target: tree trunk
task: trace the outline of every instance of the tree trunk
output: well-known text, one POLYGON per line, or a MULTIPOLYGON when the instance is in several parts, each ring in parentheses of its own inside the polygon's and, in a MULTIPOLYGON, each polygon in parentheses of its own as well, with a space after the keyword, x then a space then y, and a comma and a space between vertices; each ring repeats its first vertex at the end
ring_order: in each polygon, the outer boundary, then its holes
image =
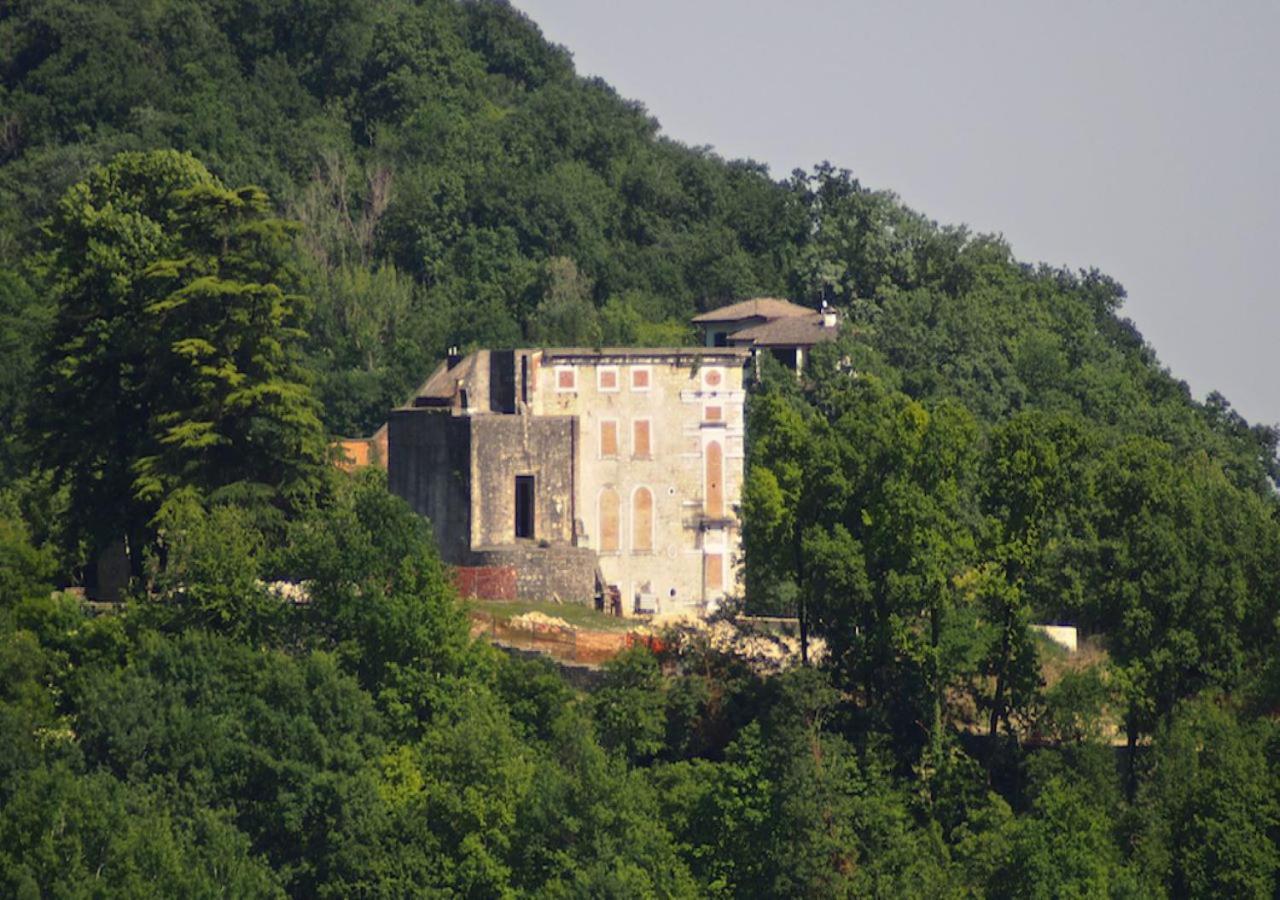
POLYGON ((808 620, 804 571, 804 560, 798 534, 793 538, 793 557, 796 575, 797 593, 797 614, 800 638, 802 665, 807 667, 809 662, 808 657, 808 620))
POLYGON ((1004 696, 1006 690, 1008 661, 1010 638, 1010 623, 1006 621, 1002 636, 1000 653, 997 661, 996 684, 989 723, 989 737, 994 737, 1003 714, 1004 696))
POLYGON ((938 603, 934 602, 930 611, 931 636, 930 675, 932 683, 932 695, 929 744, 934 766, 939 765, 942 755, 942 727, 943 687, 941 680, 938 653, 941 629, 941 615, 938 603))
POLYGON ((1126 718, 1126 745, 1127 749, 1126 770, 1126 794, 1129 802, 1133 803, 1136 797, 1137 783, 1136 754, 1136 747, 1138 735, 1137 719, 1130 713, 1126 718))

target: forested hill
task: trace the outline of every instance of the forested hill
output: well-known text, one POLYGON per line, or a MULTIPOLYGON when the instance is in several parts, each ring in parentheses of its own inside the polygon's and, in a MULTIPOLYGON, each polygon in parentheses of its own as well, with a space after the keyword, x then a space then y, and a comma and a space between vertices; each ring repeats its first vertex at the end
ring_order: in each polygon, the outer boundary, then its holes
POLYGON ((1280 859, 1280 515, 1274 431, 1245 423, 1221 397, 1198 404, 1122 316, 1123 290, 1107 276, 1022 265, 1001 240, 938 225, 827 164, 776 182, 763 168, 666 141, 642 108, 575 74, 569 56, 505 3, 436 0, 3 0, 0 4, 0 896, 938 897, 1275 897, 1280 859), (825 653, 770 675, 699 638, 620 654, 591 693, 573 690, 555 671, 477 641, 424 521, 390 493, 379 469, 347 474, 329 464, 328 439, 373 427, 450 345, 681 343, 695 312, 762 293, 837 304, 850 326, 816 351, 801 380, 765 361, 750 390, 741 571, 748 610, 795 615, 825 653), (130 580, 112 614, 95 617, 71 588, 91 581, 98 559, 130 580), (1086 650, 1070 658, 1038 637, 1033 622, 1078 624, 1086 650))
POLYGON ((848 173, 825 165, 778 183, 759 164, 727 161, 658 136, 657 122, 600 81, 576 77, 568 51, 545 42, 534 24, 504 3, 394 0, 167 0, 155 3, 19 0, 0 9, 0 308, 20 337, 5 354, 2 432, 13 435, 41 324, 48 320, 39 261, 40 226, 66 188, 121 150, 168 148, 190 151, 226 184, 261 184, 283 213, 302 222, 298 268, 311 299, 309 353, 329 429, 344 435, 374 427, 449 345, 668 343, 689 339, 688 318, 699 311, 751 295, 782 295, 814 304, 822 297, 847 308, 880 371, 916 399, 955 396, 989 424, 1027 407, 1069 411, 1121 432, 1159 437, 1183 453, 1208 452, 1240 483, 1258 487, 1274 464, 1275 437, 1268 429, 1250 428, 1217 396, 1203 406, 1161 368, 1133 325, 1121 317, 1122 288, 1103 275, 1032 267, 1015 262, 1002 240, 932 223, 886 193, 865 189, 848 173))

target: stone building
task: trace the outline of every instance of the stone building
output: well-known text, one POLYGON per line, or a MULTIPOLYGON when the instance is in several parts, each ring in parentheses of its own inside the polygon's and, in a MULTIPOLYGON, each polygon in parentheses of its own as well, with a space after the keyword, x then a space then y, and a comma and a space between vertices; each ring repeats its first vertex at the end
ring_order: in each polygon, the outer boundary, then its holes
POLYGON ((744 370, 750 352, 733 346, 659 349, 550 349, 479 352, 445 361, 408 405, 393 411, 387 427, 387 454, 390 488, 431 520, 445 560, 457 566, 462 590, 482 596, 563 599, 588 603, 595 596, 620 596, 624 612, 707 612, 735 588, 741 532, 737 515, 744 461, 744 370))

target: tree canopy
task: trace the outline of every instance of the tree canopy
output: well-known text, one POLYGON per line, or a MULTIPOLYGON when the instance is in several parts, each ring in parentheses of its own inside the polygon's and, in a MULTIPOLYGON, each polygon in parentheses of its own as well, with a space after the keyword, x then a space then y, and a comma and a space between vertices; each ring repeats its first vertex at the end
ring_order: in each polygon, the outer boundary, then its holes
POLYGON ((290 226, 272 215, 265 193, 255 188, 228 190, 191 156, 171 151, 121 154, 66 191, 47 226, 46 278, 57 307, 35 412, 45 460, 71 488, 71 516, 89 537, 94 551, 119 538, 129 539, 137 567, 156 513, 166 497, 185 487, 207 494, 238 484, 259 485, 296 504, 314 492, 325 454, 323 430, 299 360, 299 297, 288 292, 290 226))
POLYGON ((1280 513, 1276 429, 1246 422, 1220 394, 1196 401, 1123 315, 1124 288, 1102 273, 1026 265, 998 238, 935 222, 828 162, 785 177, 664 138, 643 106, 575 73, 569 53, 503 0, 104 0, 20 0, 0 5, 0 893, 15 895, 630 897, 1077 896, 1275 896, 1280 875, 1280 513), (326 440, 376 427, 449 346, 688 343, 693 314, 758 294, 835 304, 848 324, 799 377, 762 358, 748 401, 741 605, 748 612, 798 617, 809 663, 766 675, 704 641, 620 654, 589 691, 572 687, 550 663, 510 656, 475 638, 425 524, 372 472, 342 474, 326 465, 326 440), (94 554, 124 539, 135 576, 114 615, 96 615, 73 594, 94 554), (1077 624, 1086 651, 1068 659, 1031 626, 1077 624))

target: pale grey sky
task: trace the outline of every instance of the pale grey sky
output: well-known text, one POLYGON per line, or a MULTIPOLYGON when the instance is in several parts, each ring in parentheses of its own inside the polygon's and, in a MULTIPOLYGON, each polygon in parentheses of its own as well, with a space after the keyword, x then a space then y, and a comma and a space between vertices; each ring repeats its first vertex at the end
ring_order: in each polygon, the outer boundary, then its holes
POLYGON ((641 101, 674 139, 767 163, 777 179, 825 159, 851 170, 867 187, 893 189, 912 207, 939 221, 1004 234, 1021 260, 1101 268, 1129 289, 1125 310, 1176 376, 1188 381, 1198 398, 1217 388, 1251 421, 1280 422, 1280 303, 1276 303, 1280 244, 1280 0, 1058 2, 1015 0, 963 4, 902 0, 513 0, 552 40, 571 49, 581 74, 602 76, 625 97, 641 101))

